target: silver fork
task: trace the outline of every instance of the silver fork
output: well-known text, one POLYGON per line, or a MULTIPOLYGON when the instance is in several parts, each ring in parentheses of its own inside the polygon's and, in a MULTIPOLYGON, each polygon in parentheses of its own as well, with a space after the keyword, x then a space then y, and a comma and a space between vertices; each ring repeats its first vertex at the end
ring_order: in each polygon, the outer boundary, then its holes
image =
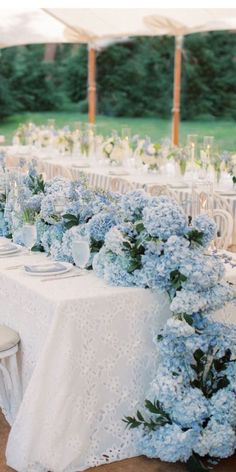
POLYGON ((9 266, 4 269, 6 270, 14 270, 20 268, 24 266, 23 264, 19 264, 21 265, 9 266))

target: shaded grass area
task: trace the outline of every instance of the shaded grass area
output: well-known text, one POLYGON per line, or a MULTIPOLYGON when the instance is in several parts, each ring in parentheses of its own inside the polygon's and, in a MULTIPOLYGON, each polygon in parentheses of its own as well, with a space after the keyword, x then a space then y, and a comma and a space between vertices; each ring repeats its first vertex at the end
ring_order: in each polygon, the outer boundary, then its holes
MULTIPOLYGON (((98 115, 96 120, 97 132, 99 134, 108 135, 115 129, 120 132, 125 127, 129 127, 132 134, 139 134, 142 138, 146 135, 150 136, 153 141, 157 142, 162 138, 167 137, 171 137, 171 120, 166 120, 158 118, 134 118, 110 117, 98 115)), ((208 135, 212 135, 216 138, 216 143, 220 150, 225 149, 236 152, 236 122, 232 121, 211 119, 200 119, 193 121, 187 121, 181 122, 180 129, 180 139, 182 144, 186 143, 187 134, 197 134, 201 137, 208 135)), ((74 111, 57 112, 23 113, 13 115, 0 124, 0 133, 5 135, 7 144, 11 143, 13 134, 19 124, 31 121, 38 125, 45 124, 48 119, 55 119, 57 127, 62 127, 66 125, 70 125, 76 121, 87 122, 87 114, 80 114, 74 111)))

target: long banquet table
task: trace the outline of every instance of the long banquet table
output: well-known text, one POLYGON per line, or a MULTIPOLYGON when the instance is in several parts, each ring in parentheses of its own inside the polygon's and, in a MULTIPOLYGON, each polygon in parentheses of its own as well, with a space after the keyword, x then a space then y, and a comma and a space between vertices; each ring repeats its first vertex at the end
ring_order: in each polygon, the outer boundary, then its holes
POLYGON ((74 472, 105 463, 138 455, 132 431, 125 429, 122 417, 133 413, 143 404, 148 386, 155 373, 157 360, 156 347, 152 339, 169 317, 169 302, 166 294, 137 288, 108 287, 91 272, 72 278, 43 282, 41 278, 28 276, 21 267, 14 270, 6 270, 10 266, 37 263, 47 260, 44 254, 24 255, 0 259, 0 321, 19 332, 21 340, 19 359, 19 368, 23 386, 23 399, 10 433, 6 454, 8 465, 20 472, 74 472))
MULTIPOLYGON (((147 188, 155 184, 161 188, 169 184, 172 187, 181 204, 186 207, 186 212, 189 212, 189 189, 187 184, 174 176, 166 176, 153 173, 139 173, 132 169, 122 174, 122 169, 111 168, 100 166, 96 166, 87 167, 80 164, 78 158, 66 156, 62 157, 51 157, 36 155, 35 157, 38 162, 39 170, 44 173, 48 179, 57 176, 63 176, 68 178, 79 179, 82 171, 87 177, 89 184, 93 187, 100 188, 104 190, 114 190, 113 185, 115 180, 119 180, 117 191, 123 191, 127 183, 127 189, 132 189, 147 188)), ((225 187, 216 189, 221 198, 226 204, 233 217, 234 223, 231 244, 236 245, 236 191, 231 188, 225 187)), ((15 166, 19 165, 19 160, 23 157, 28 160, 33 159, 31 154, 17 152, 10 146, 5 148, 7 155, 7 161, 8 165, 15 166)))

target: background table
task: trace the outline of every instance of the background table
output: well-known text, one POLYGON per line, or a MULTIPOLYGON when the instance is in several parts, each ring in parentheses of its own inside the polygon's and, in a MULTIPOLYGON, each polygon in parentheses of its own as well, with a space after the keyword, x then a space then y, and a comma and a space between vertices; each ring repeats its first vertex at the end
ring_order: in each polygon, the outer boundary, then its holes
POLYGON ((10 434, 6 453, 8 464, 19 472, 44 472, 48 471, 73 472, 104 463, 137 455, 133 433, 125 428, 122 417, 133 413, 143 404, 149 383, 155 375, 157 356, 153 338, 169 316, 169 301, 166 294, 137 288, 111 288, 91 273, 82 277, 46 282, 42 282, 40 278, 27 276, 22 269, 6 271, 6 266, 47 260, 44 255, 22 256, 0 259, 0 322, 8 325, 19 332, 21 339, 20 371, 23 383, 24 397, 10 434))
MULTIPOLYGON (((183 203, 183 207, 188 214, 189 208, 189 204, 185 204, 187 194, 190 193, 186 183, 182 182, 175 176, 166 176, 153 173, 138 173, 134 169, 130 169, 128 174, 120 175, 116 174, 117 168, 99 166, 95 167, 80 167, 78 158, 66 156, 62 157, 46 157, 35 156, 38 162, 39 171, 44 173, 47 179, 57 176, 61 176, 72 179, 79 179, 82 173, 86 174, 90 186, 94 188, 100 188, 104 190, 114 190, 113 186, 114 180, 120 180, 120 182, 116 182, 116 190, 124 193, 126 189, 126 184, 129 184, 126 190, 144 188, 148 189, 152 185, 156 185, 162 188, 168 185, 172 186, 174 191, 178 196, 178 200, 183 203)), ((232 245, 236 245, 236 192, 231 188, 222 189, 218 188, 217 191, 222 199, 226 201, 234 220, 234 224, 231 243, 232 245)), ((20 158, 24 156, 28 160, 32 160, 32 155, 25 153, 21 156, 18 152, 14 154, 14 149, 10 146, 5 148, 7 153, 7 164, 16 166, 19 165, 20 158)))

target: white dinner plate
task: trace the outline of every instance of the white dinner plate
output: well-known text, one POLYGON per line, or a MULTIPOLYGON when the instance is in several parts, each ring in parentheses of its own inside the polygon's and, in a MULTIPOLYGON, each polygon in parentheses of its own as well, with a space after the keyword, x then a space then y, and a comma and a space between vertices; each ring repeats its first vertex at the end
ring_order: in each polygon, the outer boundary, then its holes
POLYGON ((0 257, 13 254, 19 251, 21 248, 10 242, 7 242, 3 244, 0 244, 0 257))
POLYGON ((26 274, 30 276, 40 277, 45 276, 58 276, 65 273, 70 271, 71 270, 73 266, 71 263, 63 262, 50 262, 46 263, 37 264, 29 265, 24 265, 23 269, 26 274))

